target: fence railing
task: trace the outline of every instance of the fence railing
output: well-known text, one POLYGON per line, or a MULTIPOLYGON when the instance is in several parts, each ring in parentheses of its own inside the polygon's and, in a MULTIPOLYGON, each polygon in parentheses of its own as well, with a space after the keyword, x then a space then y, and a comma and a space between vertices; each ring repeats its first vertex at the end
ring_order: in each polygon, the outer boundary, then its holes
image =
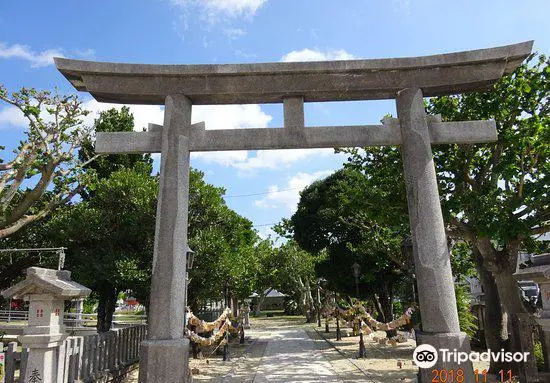
POLYGON ((10 322, 24 321, 28 321, 28 311, 10 310, 0 310, 0 321, 11 323, 10 322))
POLYGON ((201 319, 205 321, 213 321, 219 317, 224 310, 225 309, 218 308, 214 309, 211 309, 201 310, 194 314, 196 315, 201 319))
POLYGON ((139 344, 145 339, 146 333, 146 325, 138 325, 117 330, 83 337, 82 348, 82 354, 79 378, 85 382, 92 382, 105 376, 125 369, 139 360, 139 344))
MULTIPOLYGON (((110 377, 115 377, 123 375, 129 366, 139 361, 139 346, 146 336, 146 325, 137 325, 103 333, 84 336, 83 337, 75 336, 68 337, 59 348, 57 364, 58 368, 59 382, 69 383, 78 382, 93 382, 110 377)), ((20 377, 19 381, 24 383, 25 379, 24 373, 28 354, 27 348, 19 351, 17 342, 10 342, 5 355, 5 365, 6 383, 14 383, 18 369, 20 377)))
MULTIPOLYGON (((20 351, 18 351, 18 346, 17 342, 11 342, 7 344, 7 349, 5 353, 5 372, 4 370, 5 378, 5 383, 15 383, 16 371, 19 370, 24 372, 25 370, 28 357, 28 353, 27 349, 23 349, 20 351)), ((24 383, 25 379, 24 373, 19 373, 19 381, 24 383)), ((0 348, 3 352, 4 348, 4 344, 0 341, 0 348)))
MULTIPOLYGON (((70 327, 95 327, 97 320, 97 314, 91 314, 69 313, 65 312, 64 315, 64 324, 70 327)), ((147 321, 147 315, 139 315, 128 313, 115 313, 113 317, 113 325, 116 327, 122 327, 140 324, 145 324, 147 321)), ((18 322, 28 322, 28 311, 12 310, 0 310, 0 322, 5 322, 9 323, 18 322)))

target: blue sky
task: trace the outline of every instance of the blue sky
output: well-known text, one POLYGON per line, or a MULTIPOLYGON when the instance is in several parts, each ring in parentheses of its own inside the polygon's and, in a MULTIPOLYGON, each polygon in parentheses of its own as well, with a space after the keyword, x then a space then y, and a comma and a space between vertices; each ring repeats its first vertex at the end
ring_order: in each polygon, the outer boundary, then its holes
MULTIPOLYGON (((0 1, 0 82, 13 92, 23 86, 47 89, 58 87, 63 93, 77 93, 53 66, 52 57, 56 56, 103 61, 170 64, 224 63, 399 57, 433 54, 503 45, 534 39, 537 52, 550 54, 550 0, 481 0, 476 1, 396 0, 371 1, 361 0, 142 0, 97 0, 92 2, 66 1, 0 1)), ((317 178, 325 176, 342 165, 345 158, 329 149, 305 150, 192 154, 192 166, 204 171, 208 182, 227 188, 227 205, 253 221, 261 235, 269 234, 270 225, 293 213, 301 189, 317 178)), ((282 105, 202 106, 193 109, 193 121, 206 121, 207 129, 282 126, 282 105)), ((306 104, 306 125, 335 125, 377 123, 383 115, 396 112, 393 101, 306 104)), ((22 137, 25 122, 14 110, 0 103, 0 144, 12 149, 22 137)), ((162 123, 162 108, 154 106, 132 106, 138 131, 149 122, 162 123)), ((95 102, 87 93, 80 93, 86 107, 92 111, 88 124, 100 111, 113 106, 95 102)), ((7 149, 0 157, 8 160, 12 153, 7 149)))

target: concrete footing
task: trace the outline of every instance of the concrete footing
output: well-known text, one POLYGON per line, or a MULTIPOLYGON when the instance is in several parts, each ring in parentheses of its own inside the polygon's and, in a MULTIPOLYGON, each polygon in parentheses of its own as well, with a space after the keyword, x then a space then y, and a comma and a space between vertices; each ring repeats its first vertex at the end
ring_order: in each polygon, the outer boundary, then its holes
POLYGON ((175 340, 147 340, 142 342, 140 352, 140 360, 139 383, 185 383, 192 382, 192 378, 188 367, 189 351, 189 339, 182 338, 175 340))

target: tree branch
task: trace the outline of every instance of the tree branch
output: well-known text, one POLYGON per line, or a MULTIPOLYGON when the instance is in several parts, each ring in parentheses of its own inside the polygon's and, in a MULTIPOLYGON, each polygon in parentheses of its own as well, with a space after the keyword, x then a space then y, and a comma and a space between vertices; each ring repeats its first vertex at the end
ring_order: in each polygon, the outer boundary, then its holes
POLYGON ((545 224, 547 225, 544 225, 531 229, 531 235, 539 235, 544 234, 548 232, 550 232, 550 224, 545 224))

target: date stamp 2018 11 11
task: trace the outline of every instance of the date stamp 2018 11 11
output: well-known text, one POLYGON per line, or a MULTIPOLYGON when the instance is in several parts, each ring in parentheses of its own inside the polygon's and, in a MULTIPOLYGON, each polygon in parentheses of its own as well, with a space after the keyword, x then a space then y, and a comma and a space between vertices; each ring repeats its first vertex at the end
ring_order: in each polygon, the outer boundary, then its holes
MULTIPOLYGON (((441 369, 435 369, 430 372, 433 374, 431 382, 434 383, 465 383, 465 377, 464 370, 460 369, 453 369, 449 370, 441 369)), ((499 383, 503 383, 512 382, 512 370, 500 370, 497 377, 499 383)), ((474 370, 475 380, 476 383, 487 383, 487 370, 474 370)))

